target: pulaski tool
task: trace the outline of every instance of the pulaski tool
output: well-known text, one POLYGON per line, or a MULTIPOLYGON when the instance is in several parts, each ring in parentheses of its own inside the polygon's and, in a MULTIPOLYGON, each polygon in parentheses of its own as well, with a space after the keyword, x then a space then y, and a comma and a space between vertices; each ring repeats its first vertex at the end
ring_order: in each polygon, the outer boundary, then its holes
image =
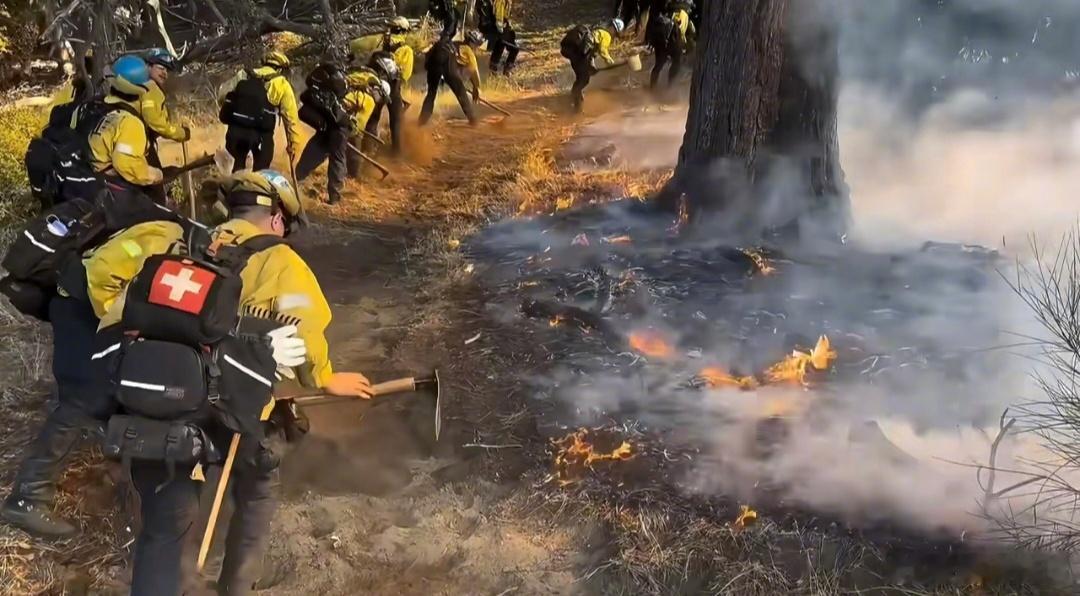
MULTIPOLYGON (((430 376, 418 377, 405 377, 372 385, 374 397, 379 397, 396 394, 414 392, 426 392, 434 398, 434 437, 437 442, 441 433, 441 385, 438 370, 434 369, 430 376)), ((275 398, 282 401, 289 400, 299 406, 314 406, 357 401, 355 397, 332 396, 321 394, 307 395, 282 396, 275 398)))

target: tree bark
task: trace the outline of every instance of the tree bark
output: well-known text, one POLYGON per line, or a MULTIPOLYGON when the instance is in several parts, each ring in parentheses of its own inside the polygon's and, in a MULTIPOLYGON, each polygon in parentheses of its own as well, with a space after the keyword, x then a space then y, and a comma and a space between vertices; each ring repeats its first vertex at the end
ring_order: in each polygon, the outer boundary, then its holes
POLYGON ((669 208, 686 208, 694 219, 719 212, 730 230, 753 235, 767 230, 824 226, 827 234, 842 233, 848 222, 848 195, 840 165, 836 123, 838 59, 837 32, 830 0, 712 0, 703 4, 704 13, 685 134, 675 174, 660 196, 661 204, 669 208))

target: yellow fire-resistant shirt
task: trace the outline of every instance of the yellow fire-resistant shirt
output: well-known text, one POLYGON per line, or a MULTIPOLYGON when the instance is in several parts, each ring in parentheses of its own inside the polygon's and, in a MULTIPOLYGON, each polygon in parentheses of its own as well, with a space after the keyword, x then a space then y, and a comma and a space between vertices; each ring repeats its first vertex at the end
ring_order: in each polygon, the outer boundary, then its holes
POLYGON ((510 18, 510 16, 512 5, 512 0, 494 0, 493 7, 494 16, 498 24, 501 24, 510 18))
MULTIPOLYGON (((307 350, 307 362, 297 369, 299 381, 307 387, 324 387, 332 374, 325 331, 331 320, 330 308, 313 273, 297 253, 287 245, 279 245, 254 254, 241 272, 242 288, 240 306, 262 308, 299 319, 298 336, 304 340, 307 350)), ((150 256, 164 253, 182 239, 183 232, 177 224, 162 222, 146 222, 120 232, 85 258, 89 292, 95 313, 101 317, 100 328, 111 326, 121 321, 126 289, 150 256)), ((257 226, 244 220, 233 219, 215 229, 212 234, 215 239, 229 245, 239 244, 263 233, 257 226)))
POLYGON ((342 101, 342 105, 351 118, 352 132, 353 135, 360 135, 365 128, 370 117, 374 111, 376 103, 373 97, 362 90, 356 89, 352 89, 347 92, 342 101))
POLYGON ((597 29, 592 32, 593 41, 598 55, 609 64, 613 64, 614 60, 610 54, 610 49, 613 39, 611 34, 606 29, 597 29))
POLYGON ((690 17, 687 11, 681 9, 674 12, 672 16, 673 21, 680 36, 681 41, 685 43, 687 39, 687 33, 690 29, 691 23, 690 17))
POLYGON ((375 33, 356 38, 349 42, 349 50, 353 57, 354 62, 365 63, 370 56, 382 48, 384 40, 384 33, 375 33))
POLYGON ((135 225, 117 233, 82 259, 87 275, 87 290, 93 310, 100 320, 99 328, 103 329, 119 322, 122 315, 125 291, 128 285, 141 270, 148 257, 167 252, 169 248, 182 239, 183 231, 179 224, 163 221, 152 221, 135 225))
POLYGON ((67 104, 75 100, 75 88, 73 82, 70 81, 64 85, 51 97, 47 107, 50 110, 55 107, 67 104))
MULTIPOLYGON (((132 184, 140 186, 152 185, 162 181, 162 171, 147 162, 148 139, 144 123, 139 117, 124 110, 118 109, 107 114, 98 126, 89 136, 90 162, 95 172, 108 175, 117 175, 132 184)), ((138 111, 138 99, 130 102, 109 94, 104 101, 111 104, 123 103, 138 111)))
POLYGON ((474 90, 478 91, 481 84, 480 72, 477 58, 473 48, 465 44, 460 44, 458 48, 457 63, 468 71, 469 78, 473 86, 474 90))
MULTIPOLYGON (((253 70, 257 77, 263 78, 269 103, 276 108, 283 122, 290 154, 299 157, 301 132, 297 101, 292 87, 287 78, 276 69, 270 66, 263 66, 253 70)), ((224 101, 225 96, 235 88, 239 82, 247 78, 246 70, 241 70, 232 78, 221 86, 218 91, 218 97, 219 103, 224 101)))
POLYGON ((386 47, 392 52, 393 58, 401 74, 402 83, 407 83, 411 78, 414 72, 415 54, 413 48, 406 43, 406 34, 395 34, 390 36, 386 47))
POLYGON ((147 127, 162 137, 179 142, 185 141, 184 129, 181 125, 171 120, 168 110, 165 104, 165 93, 155 81, 150 81, 147 93, 143 95, 139 103, 140 112, 147 127))
MULTIPOLYGON (((296 370, 301 384, 310 387, 324 387, 333 373, 329 359, 328 348, 325 332, 332 318, 330 308, 313 273, 300 256, 288 245, 278 245, 253 255, 241 273, 242 282, 241 307, 258 307, 299 319, 298 336, 304 340, 307 350, 307 362, 296 370)), ((233 219, 217 227, 213 233, 215 238, 227 244, 237 244, 263 233, 253 224, 241 219, 233 219)))

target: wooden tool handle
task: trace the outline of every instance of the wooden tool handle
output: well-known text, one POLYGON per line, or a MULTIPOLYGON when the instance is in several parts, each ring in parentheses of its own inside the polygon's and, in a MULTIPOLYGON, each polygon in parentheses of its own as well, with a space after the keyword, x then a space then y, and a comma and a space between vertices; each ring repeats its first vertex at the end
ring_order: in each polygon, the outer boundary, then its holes
POLYGON ((410 392, 415 390, 415 378, 409 377, 377 384, 372 386, 374 396, 386 395, 395 393, 410 392))
POLYGON ((511 116, 512 113, 504 109, 497 106, 489 101, 482 98, 478 101, 482 104, 496 111, 501 113, 506 116, 511 116))
POLYGON ((197 563, 197 571, 201 572, 204 567, 210 548, 216 524, 227 485, 235 459, 240 439, 240 433, 234 433, 228 451, 227 455, 217 487, 215 496, 200 547, 197 563))

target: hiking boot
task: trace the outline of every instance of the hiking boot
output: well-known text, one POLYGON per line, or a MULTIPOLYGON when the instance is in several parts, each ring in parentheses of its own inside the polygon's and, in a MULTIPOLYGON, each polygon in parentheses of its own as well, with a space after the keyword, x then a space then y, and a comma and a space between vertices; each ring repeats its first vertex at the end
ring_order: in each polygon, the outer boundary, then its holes
POLYGON ((51 509, 48 505, 12 495, 6 499, 0 511, 0 517, 9 524, 18 528, 36 537, 58 539, 71 537, 77 533, 77 528, 67 521, 53 516, 51 509))

